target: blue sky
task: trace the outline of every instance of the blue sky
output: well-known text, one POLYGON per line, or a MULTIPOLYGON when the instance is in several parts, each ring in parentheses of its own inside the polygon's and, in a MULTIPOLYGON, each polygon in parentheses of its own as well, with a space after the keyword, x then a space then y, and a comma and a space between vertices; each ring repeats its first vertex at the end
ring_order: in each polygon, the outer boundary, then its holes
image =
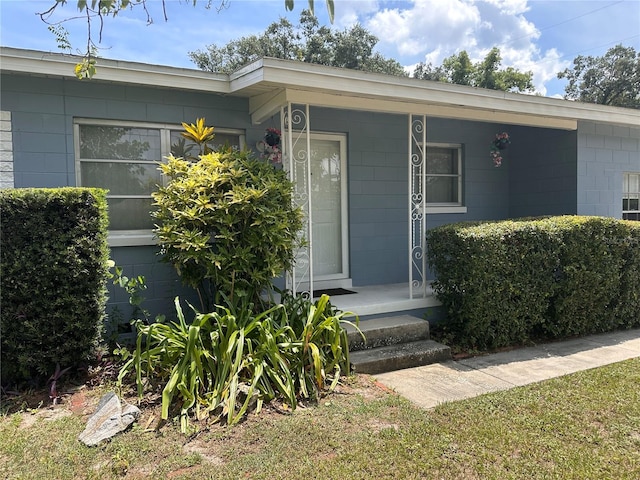
MULTIPOLYGON (((640 0, 485 0, 417 0, 411 1, 335 0, 335 29, 344 29, 358 22, 379 38, 377 50, 387 57, 395 58, 408 68, 423 60, 439 66, 443 59, 465 49, 475 61, 479 60, 494 46, 501 48, 503 67, 512 66, 524 71, 532 71, 537 92, 549 96, 562 96, 566 80, 556 80, 556 73, 569 66, 577 55, 601 56, 612 46, 620 43, 640 51, 640 0)), ((107 58, 194 68, 186 52, 207 48, 209 44, 223 45, 242 36, 261 33, 282 15, 295 24, 302 9, 308 6, 307 0, 295 0, 294 12, 286 12, 283 0, 225 0, 229 4, 218 13, 215 8, 222 0, 211 0, 212 9, 204 8, 209 0, 199 0, 194 8, 191 0, 166 0, 168 22, 164 21, 160 0, 147 0, 153 23, 149 26, 143 10, 137 8, 105 22, 100 55, 107 58)), ((0 0, 0 45, 56 52, 57 46, 54 38, 36 14, 48 9, 55 1, 0 0)), ((65 23, 74 47, 81 49, 86 40, 86 20, 80 19, 65 23)), ((329 24, 324 0, 315 0, 316 13, 322 23, 329 24)), ((77 15, 76 0, 69 0, 58 19, 77 15)))

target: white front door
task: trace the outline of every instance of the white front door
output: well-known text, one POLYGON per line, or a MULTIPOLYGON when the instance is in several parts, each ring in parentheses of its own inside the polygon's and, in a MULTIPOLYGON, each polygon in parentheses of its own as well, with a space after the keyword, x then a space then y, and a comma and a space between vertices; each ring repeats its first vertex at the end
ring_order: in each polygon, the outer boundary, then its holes
MULTIPOLYGON (((314 282, 349 278, 348 261, 348 237, 346 171, 346 135, 312 133, 310 143, 310 175, 313 271, 314 282)), ((302 177, 295 180, 304 184, 302 177)), ((293 150, 295 156, 302 152, 293 150)))

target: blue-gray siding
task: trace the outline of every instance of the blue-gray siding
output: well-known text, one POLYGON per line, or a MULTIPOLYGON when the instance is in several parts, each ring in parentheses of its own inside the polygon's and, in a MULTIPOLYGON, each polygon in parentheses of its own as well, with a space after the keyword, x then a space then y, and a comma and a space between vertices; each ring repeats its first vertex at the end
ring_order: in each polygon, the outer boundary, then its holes
MULTIPOLYGON (((408 121, 407 115, 400 115, 315 108, 310 113, 311 129, 316 131, 348 133, 348 166, 350 242, 350 271, 354 286, 407 282, 408 278, 408 121)), ((494 169, 489 153, 489 147, 494 135, 508 127, 485 123, 427 118, 427 142, 462 144, 464 181, 463 194, 468 210, 467 214, 429 214, 427 221, 429 228, 442 224, 465 220, 502 219, 508 217, 508 168, 494 169)))
MULTIPOLYGON (((428 228, 464 220, 492 220, 523 216, 573 213, 621 216, 622 172, 640 170, 640 128, 623 128, 580 122, 578 132, 443 119, 427 118, 427 142, 461 144, 463 149, 463 196, 467 214, 430 214, 427 219, 428 228), (510 134, 513 142, 504 153, 503 167, 495 169, 489 154, 490 145, 496 133, 504 131, 510 134)), ((211 126, 244 129, 248 146, 252 146, 263 136, 265 126, 280 126, 277 116, 264 125, 251 125, 247 99, 209 94, 71 80, 2 74, 1 110, 11 112, 14 181, 16 187, 51 187, 76 185, 73 128, 73 118, 86 118, 176 124, 203 116, 211 126)), ((321 108, 312 108, 310 118, 312 131, 346 133, 348 141, 348 179, 350 271, 354 285, 362 285, 406 282, 408 277, 408 116, 321 108)), ((149 289, 145 292, 151 312, 170 313, 174 295, 186 295, 170 266, 159 262, 156 246, 113 248, 112 256, 128 275, 146 275, 149 289)), ((110 304, 125 310, 127 299, 123 292, 112 289, 110 304)))
POLYGON ((580 122, 578 126, 578 145, 577 182, 578 186, 577 201, 577 213, 583 215, 594 215, 621 218, 622 214, 622 186, 623 172, 640 172, 640 128, 621 127, 589 122, 580 122))
MULTIPOLYGON (((3 74, 0 79, 2 90, 0 110, 11 112, 15 187, 45 187, 76 186, 76 180, 73 129, 73 118, 82 118, 135 121, 178 125, 182 122, 194 122, 197 117, 205 117, 208 124, 220 127, 242 129, 246 131, 248 143, 255 142, 263 133, 263 128, 250 126, 247 100, 217 95, 101 83, 97 81, 84 81, 3 74)), ((148 288, 143 294, 148 299, 145 303, 153 314, 172 312, 173 297, 177 294, 192 296, 190 291, 180 287, 180 283, 170 266, 159 262, 157 247, 112 247, 111 256, 123 269, 126 276, 145 274, 148 288)), ((121 289, 110 286, 109 312, 116 306, 127 317, 129 309, 126 296, 121 289)))
POLYGON ((509 216, 514 218, 527 216, 577 214, 576 199, 577 186, 576 177, 576 132, 538 128, 515 127, 510 130, 512 142, 508 149, 506 158, 509 165, 509 216))

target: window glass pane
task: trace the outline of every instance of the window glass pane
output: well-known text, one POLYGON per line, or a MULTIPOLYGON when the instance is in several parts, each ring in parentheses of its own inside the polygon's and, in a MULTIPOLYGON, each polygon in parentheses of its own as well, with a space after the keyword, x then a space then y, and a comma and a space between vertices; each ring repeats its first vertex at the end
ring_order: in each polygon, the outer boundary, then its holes
POLYGON ((143 229, 148 230, 154 228, 154 221, 150 215, 153 208, 152 204, 153 200, 150 198, 132 199, 108 198, 109 212, 109 230, 139 230, 143 229))
POLYGON ((624 192, 627 193, 640 193, 640 174, 626 174, 626 178, 624 192))
POLYGON ((81 162, 81 173, 82 185, 85 186, 104 188, 109 190, 109 195, 150 195, 162 182, 161 174, 156 164, 150 164, 122 162, 81 162))
POLYGON ((239 135, 235 134, 216 133, 214 140, 214 145, 218 148, 222 147, 227 145, 239 149, 240 147, 240 140, 239 135))
POLYGON ((458 177, 429 177, 428 175, 426 189, 427 199, 427 203, 458 203, 458 177))
POLYGON ((434 147, 427 147, 427 174, 458 174, 458 153, 457 149, 434 147))
POLYGON ((187 158, 190 157, 196 157, 199 153, 199 146, 195 143, 193 141, 189 140, 182 136, 180 131, 170 131, 170 153, 175 157, 187 158))
MULTIPOLYGON (((187 139, 181 135, 181 131, 171 131, 170 134, 171 150, 171 154, 176 157, 180 157, 184 158, 193 157, 197 158, 199 154, 200 149, 198 145, 192 141, 187 139)), ((239 149, 240 147, 240 137, 238 134, 216 133, 214 129, 215 136, 214 141, 209 144, 216 150, 226 145, 239 149)))
POLYGON ((87 125, 80 125, 80 157, 84 159, 107 159, 140 160, 161 161, 160 130, 154 129, 87 125))

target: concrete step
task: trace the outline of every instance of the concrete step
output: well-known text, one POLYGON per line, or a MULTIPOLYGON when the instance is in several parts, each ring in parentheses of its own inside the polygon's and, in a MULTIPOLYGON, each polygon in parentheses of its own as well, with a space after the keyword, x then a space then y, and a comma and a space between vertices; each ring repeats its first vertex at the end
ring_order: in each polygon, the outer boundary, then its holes
POLYGON ((396 344, 351 352, 350 359, 356 373, 376 374, 435 363, 451 359, 451 352, 449 347, 432 340, 421 340, 399 344, 396 344))
POLYGON ((427 340, 430 338, 428 321, 408 315, 400 315, 359 321, 359 327, 366 338, 366 343, 357 331, 348 325, 347 327, 350 349, 353 352, 360 350, 370 349, 420 340, 427 340))

